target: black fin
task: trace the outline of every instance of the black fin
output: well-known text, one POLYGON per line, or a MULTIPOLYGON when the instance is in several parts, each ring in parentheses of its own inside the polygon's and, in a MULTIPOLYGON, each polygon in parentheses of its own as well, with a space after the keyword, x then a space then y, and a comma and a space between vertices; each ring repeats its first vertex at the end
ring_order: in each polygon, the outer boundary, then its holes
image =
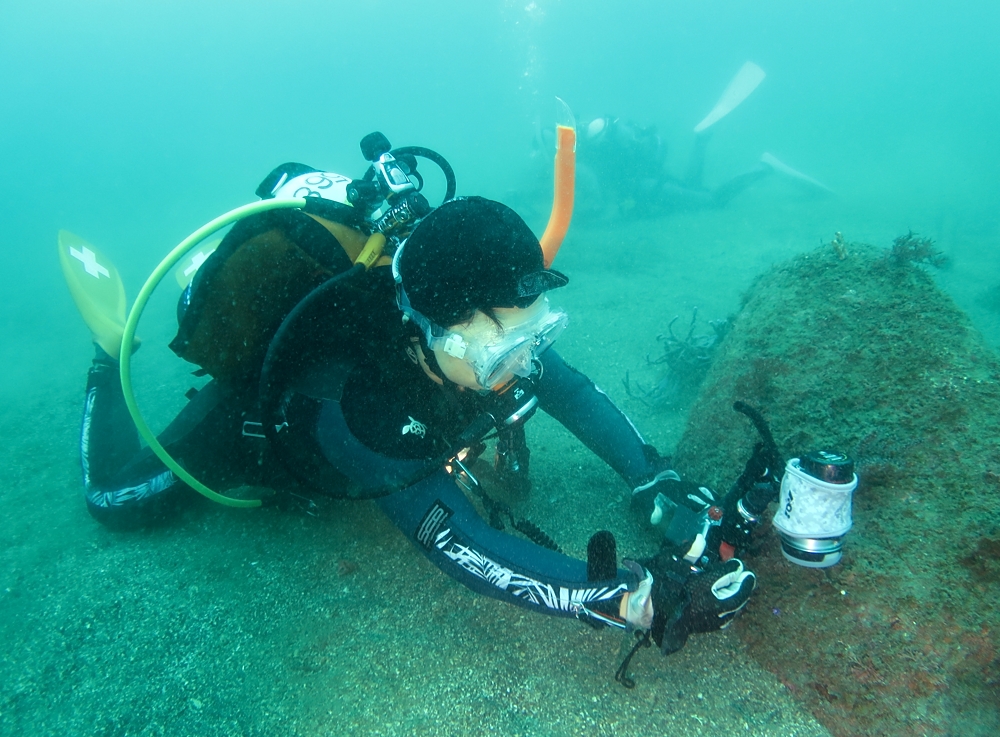
POLYGON ((599 531, 589 539, 587 551, 587 559, 588 581, 606 581, 617 577, 617 548, 615 539, 613 534, 607 531, 599 531))

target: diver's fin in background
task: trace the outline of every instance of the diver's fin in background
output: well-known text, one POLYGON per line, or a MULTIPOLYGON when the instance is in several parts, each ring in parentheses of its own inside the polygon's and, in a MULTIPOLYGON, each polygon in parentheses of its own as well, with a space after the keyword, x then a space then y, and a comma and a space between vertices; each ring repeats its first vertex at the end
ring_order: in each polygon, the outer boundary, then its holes
POLYGON ((772 168, 776 171, 820 189, 827 192, 832 193, 831 189, 819 181, 800 172, 785 164, 768 152, 764 152, 761 157, 761 163, 772 168))
POLYGON ((58 251, 61 266, 72 296, 85 322, 93 334, 93 340, 107 353, 116 359, 119 355, 126 317, 126 296, 122 281, 116 269, 109 259, 80 237, 61 229, 58 236, 58 251))
POLYGON ((705 118, 694 128, 694 133, 700 133, 714 124, 727 115, 744 101, 757 87, 766 76, 765 72, 757 65, 747 60, 736 74, 722 94, 715 106, 705 118))

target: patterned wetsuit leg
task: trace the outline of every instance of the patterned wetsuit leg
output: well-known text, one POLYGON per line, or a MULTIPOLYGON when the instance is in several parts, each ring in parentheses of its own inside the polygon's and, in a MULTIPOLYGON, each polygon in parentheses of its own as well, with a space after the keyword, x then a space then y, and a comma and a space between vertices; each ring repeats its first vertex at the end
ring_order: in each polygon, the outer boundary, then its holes
MULTIPOLYGON (((181 500, 193 497, 194 493, 177 479, 148 448, 141 449, 136 429, 125 404, 116 361, 97 357, 89 373, 81 433, 81 459, 86 502, 90 513, 101 522, 112 526, 127 527, 155 522, 169 515, 181 500)), ((197 477, 212 488, 225 489, 244 483, 261 483, 260 449, 267 444, 263 438, 245 438, 242 431, 244 417, 213 381, 197 393, 159 438, 161 443, 197 477)))
POLYGON ((125 403, 118 374, 118 367, 114 362, 96 359, 89 373, 82 420, 80 450, 86 503, 91 515, 103 523, 116 526, 129 526, 155 520, 163 516, 176 500, 177 477, 162 466, 148 475, 125 478, 123 471, 141 455, 138 435, 125 403))

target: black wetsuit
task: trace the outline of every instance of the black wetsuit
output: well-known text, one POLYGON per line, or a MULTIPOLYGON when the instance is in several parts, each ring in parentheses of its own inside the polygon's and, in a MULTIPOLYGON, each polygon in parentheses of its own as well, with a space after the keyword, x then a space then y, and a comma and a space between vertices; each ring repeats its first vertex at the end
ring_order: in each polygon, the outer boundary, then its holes
MULTIPOLYGON (((375 487, 408 478, 457 436, 477 412, 477 393, 434 384, 418 365, 391 345, 383 353, 355 366, 344 383, 341 400, 303 400, 288 410, 286 436, 331 481, 375 487)), ((594 607, 612 613, 631 580, 624 569, 607 580, 589 580, 587 564, 489 526, 450 475, 441 468, 420 481, 376 501, 392 521, 436 565, 472 590, 544 612, 564 616, 583 616, 594 607)), ((141 522, 164 515, 176 502, 195 494, 146 449, 142 450, 123 398, 116 364, 106 356, 97 358, 90 372, 84 411, 81 448, 87 504, 93 516, 113 526, 141 522)), ((308 494, 307 490, 277 457, 251 404, 215 380, 201 389, 160 437, 162 444, 198 479, 218 490, 249 484, 308 494)), ((540 406, 607 462, 633 488, 650 480, 663 464, 621 411, 587 377, 567 365, 553 349, 541 356, 542 371, 535 387, 540 406)))

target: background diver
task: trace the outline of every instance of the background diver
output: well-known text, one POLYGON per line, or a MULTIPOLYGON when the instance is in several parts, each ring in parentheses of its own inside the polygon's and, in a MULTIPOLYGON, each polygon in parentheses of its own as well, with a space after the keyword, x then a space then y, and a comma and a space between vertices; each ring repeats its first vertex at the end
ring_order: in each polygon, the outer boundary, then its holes
MULTIPOLYGON (((184 469, 214 488, 269 487, 280 497, 322 495, 374 499, 385 514, 439 568, 472 590, 543 613, 647 632, 666 654, 681 648, 690 634, 724 628, 746 604, 756 583, 725 531, 750 535, 733 504, 749 488, 765 488, 773 496, 775 459, 759 448, 727 499, 679 477, 602 390, 567 364, 551 346, 569 319, 549 304, 547 292, 567 285, 567 276, 547 267, 540 241, 516 213, 502 204, 479 197, 454 198, 453 174, 445 202, 433 210, 420 193, 415 157, 374 133, 361 144, 372 166, 358 181, 293 163, 275 169, 256 190, 259 197, 276 202, 306 195, 303 209, 270 209, 238 221, 185 287, 178 309, 179 330, 170 347, 213 377, 157 438, 184 469), (494 437, 496 474, 502 483, 527 488, 529 457, 522 425, 538 407, 550 414, 614 469, 633 491, 633 506, 643 517, 668 528, 659 554, 643 562, 618 561, 613 535, 600 531, 591 538, 586 562, 564 555, 541 531, 489 496, 475 478, 473 462, 494 437), (369 260, 365 250, 375 240, 387 251, 369 260), (504 520, 531 540, 497 529, 504 520), (470 497, 481 504, 492 524, 483 519, 470 497)), ((124 291, 111 263, 90 245, 63 231, 59 248, 65 273, 97 346, 87 385, 80 440, 86 503, 92 516, 110 527, 134 527, 161 521, 197 495, 147 447, 142 449, 123 392, 117 358, 122 339, 124 291)), ((446 167, 448 163, 427 149, 412 149, 446 167)))
MULTIPOLYGON (((822 191, 829 191, 824 185, 784 164, 770 153, 763 153, 758 165, 711 188, 705 186, 703 178, 707 145, 714 130, 713 126, 749 97, 765 77, 764 70, 751 62, 746 62, 729 84, 712 110, 694 129, 695 139, 687 168, 683 176, 674 176, 667 169, 667 145, 654 126, 644 126, 624 118, 608 115, 593 118, 583 126, 578 155, 578 183, 580 205, 583 212, 604 216, 654 216, 679 212, 722 207, 756 183, 777 172, 822 191)), ((547 131, 536 129, 536 146, 544 152, 553 148, 544 142, 547 131)))

